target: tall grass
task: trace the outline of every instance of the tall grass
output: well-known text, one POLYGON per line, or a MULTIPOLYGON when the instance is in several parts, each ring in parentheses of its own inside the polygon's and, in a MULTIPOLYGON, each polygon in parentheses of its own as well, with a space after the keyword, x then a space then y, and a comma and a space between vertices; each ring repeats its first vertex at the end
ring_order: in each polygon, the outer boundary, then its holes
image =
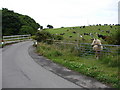
POLYGON ((100 61, 105 64, 111 67, 120 67, 120 59, 119 61, 120 55, 114 55, 116 56, 112 55, 107 56, 103 55, 105 56, 101 58, 100 61))
MULTIPOLYGON (((54 42, 49 45, 44 43, 39 43, 37 47, 37 52, 46 57, 57 63, 58 63, 70 69, 74 70, 78 72, 95 78, 100 81, 109 85, 116 88, 120 87, 119 82, 120 84, 119 79, 120 73, 118 69, 120 65, 118 59, 120 56, 118 53, 113 53, 115 52, 114 51, 119 52, 120 52, 120 48, 119 50, 116 48, 112 47, 108 49, 105 46, 104 51, 106 48, 106 52, 108 52, 109 53, 103 53, 102 57, 98 60, 95 59, 95 54, 93 50, 90 48, 93 48, 89 45, 85 44, 83 48, 79 43, 91 43, 93 38, 98 38, 97 35, 97 34, 101 34, 107 36, 112 36, 117 31, 117 27, 119 26, 112 26, 112 29, 111 26, 86 26, 85 28, 81 27, 71 27, 52 29, 46 29, 49 33, 55 35, 55 34, 60 35, 64 33, 65 34, 61 36, 65 39, 63 39, 62 42, 67 42, 69 43, 72 42, 75 44, 59 43, 54 43, 54 42), (92 33, 93 35, 93 37, 92 37, 89 35, 84 35, 84 33, 92 33), (79 35, 82 35, 83 37, 82 39, 79 35), (111 33, 107 33, 108 29, 110 32, 111 33), (114 52, 110 52, 111 51, 113 51, 114 52), (69 42, 67 41, 71 41, 69 42), (76 33, 73 33, 74 32, 76 33), (117 50, 119 51, 116 51, 117 50)), ((102 42, 102 44, 108 44, 108 42, 107 41, 100 38, 100 39, 102 42)))
POLYGON ((86 75, 89 76, 96 78, 98 80, 111 86, 117 88, 119 87, 118 82, 119 84, 118 75, 119 77, 118 72, 118 65, 115 64, 115 62, 118 62, 113 60, 117 60, 116 58, 114 59, 109 57, 108 59, 105 59, 106 57, 105 58, 100 60, 96 60, 94 57, 94 55, 88 56, 79 56, 79 55, 76 49, 74 49, 73 45, 61 45, 63 44, 59 45, 59 44, 57 45, 53 44, 55 45, 50 45, 43 43, 39 43, 37 47, 37 52, 46 57, 57 63, 58 63, 70 69, 74 70, 78 72, 86 75), (110 60, 111 58, 111 62, 110 60), (114 64, 112 63, 114 62, 114 64))

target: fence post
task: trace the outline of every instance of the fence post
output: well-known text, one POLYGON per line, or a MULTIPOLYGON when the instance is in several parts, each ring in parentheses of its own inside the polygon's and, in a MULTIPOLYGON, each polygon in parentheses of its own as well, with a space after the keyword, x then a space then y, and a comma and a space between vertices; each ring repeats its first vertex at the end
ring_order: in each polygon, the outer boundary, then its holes
MULTIPOLYGON (((70 45, 74 45, 77 53, 82 54, 82 55, 94 55, 94 52, 92 48, 90 43, 80 43, 79 40, 74 43, 70 43, 70 42, 63 41, 63 42, 58 42, 54 44, 60 44, 60 45, 57 45, 58 47, 61 47, 62 46, 63 48, 67 48, 67 45, 71 44, 70 45)), ((103 50, 101 51, 101 57, 103 57, 107 55, 108 56, 108 55, 112 55, 111 53, 114 53, 114 55, 117 53, 117 54, 119 54, 119 51, 117 51, 118 49, 120 49, 120 45, 105 45, 105 44, 102 44, 103 45, 103 50), (117 50, 116 49, 117 49, 117 50)), ((118 55, 117 55, 118 56, 118 55)))

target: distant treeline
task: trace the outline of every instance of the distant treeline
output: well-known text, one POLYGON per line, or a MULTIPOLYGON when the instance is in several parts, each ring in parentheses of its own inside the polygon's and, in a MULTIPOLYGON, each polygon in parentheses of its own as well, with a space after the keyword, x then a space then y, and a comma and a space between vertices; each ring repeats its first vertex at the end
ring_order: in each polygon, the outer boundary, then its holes
POLYGON ((2 35, 12 35, 25 34, 29 34, 33 35, 37 32, 38 28, 42 27, 37 23, 36 22, 34 19, 26 15, 19 14, 14 12, 14 11, 6 9, 7 8, 2 8, 2 35))

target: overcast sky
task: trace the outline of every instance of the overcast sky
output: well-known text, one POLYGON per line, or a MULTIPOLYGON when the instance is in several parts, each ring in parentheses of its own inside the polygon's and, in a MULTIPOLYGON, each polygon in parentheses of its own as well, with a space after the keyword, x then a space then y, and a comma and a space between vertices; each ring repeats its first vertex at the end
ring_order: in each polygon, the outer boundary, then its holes
POLYGON ((7 9, 12 10, 15 12, 25 15, 27 15, 33 18, 34 20, 45 28, 48 24, 52 25, 56 28, 62 27, 79 26, 83 25, 104 24, 117 24, 118 22, 118 3, 120 0, 0 0, 2 3, 0 1, 0 8, 9 8, 7 9))

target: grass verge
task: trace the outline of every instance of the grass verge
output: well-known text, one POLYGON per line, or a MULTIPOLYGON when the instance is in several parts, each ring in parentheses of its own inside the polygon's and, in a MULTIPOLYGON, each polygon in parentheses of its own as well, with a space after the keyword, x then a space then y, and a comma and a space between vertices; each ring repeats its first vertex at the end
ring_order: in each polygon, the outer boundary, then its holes
POLYGON ((115 88, 120 88, 119 84, 120 84, 119 80, 118 67, 116 67, 110 66, 105 63, 102 62, 104 61, 98 60, 97 60, 93 58, 95 56, 88 56, 82 57, 75 55, 75 51, 71 52, 70 51, 69 49, 61 49, 54 45, 50 45, 42 43, 39 43, 36 50, 37 50, 38 53, 48 58, 53 61, 53 62, 58 63, 70 69, 78 72, 91 77, 95 78, 100 81, 103 82, 103 83, 115 88))

